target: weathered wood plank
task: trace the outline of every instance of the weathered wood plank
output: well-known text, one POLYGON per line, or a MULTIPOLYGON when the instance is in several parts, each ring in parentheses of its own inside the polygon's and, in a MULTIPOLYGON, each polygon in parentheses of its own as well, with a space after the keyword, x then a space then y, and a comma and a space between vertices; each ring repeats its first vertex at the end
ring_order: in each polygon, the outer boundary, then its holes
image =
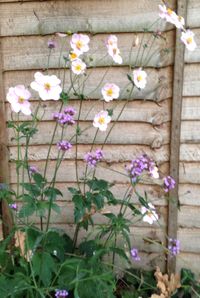
POLYGON ((191 270, 195 273, 197 280, 200 278, 199 267, 200 261, 200 257, 199 253, 181 253, 176 257, 177 259, 177 272, 181 272, 179 271, 183 268, 191 268, 191 270))
POLYGON ((200 199, 199 195, 200 191, 200 185, 196 184, 179 184, 179 199, 181 204, 183 205, 187 205, 200 206, 200 199))
MULTIPOLYGON (((129 95, 130 91, 131 84, 127 78, 127 74, 129 73, 129 68, 125 67, 112 67, 110 68, 99 68, 91 69, 87 71, 87 76, 82 77, 80 80, 81 85, 84 79, 85 83, 85 87, 83 93, 90 98, 94 98, 94 99, 102 97, 100 89, 104 86, 105 83, 111 82, 117 84, 120 88, 121 91, 120 98, 125 99, 129 98, 134 99, 151 99, 155 100, 160 101, 167 98, 171 98, 172 94, 172 67, 168 67, 159 69, 147 69, 148 77, 148 81, 146 87, 140 91, 137 89, 135 87, 131 96, 129 95)), ((5 87, 6 92, 12 86, 19 84, 23 84, 27 86, 34 80, 34 75, 35 71, 10 71, 4 73, 5 87)), ((64 89, 65 91, 69 90, 71 85, 70 80, 70 74, 68 70, 66 71, 64 89)), ((63 80, 63 72, 59 73, 57 69, 49 73, 57 75, 63 80)), ((32 92, 33 98, 37 99, 39 94, 32 92)), ((74 98, 73 92, 70 93, 71 98, 74 98)), ((77 91, 79 85, 74 84, 77 91)))
POLYGON ((200 2, 195 0, 189 0, 188 3, 187 21, 187 25, 191 28, 196 28, 200 27, 200 21, 199 17, 200 13, 200 2))
MULTIPOLYGON (((105 162, 101 162, 97 168, 96 173, 97 177, 100 177, 106 180, 119 183, 127 183, 129 180, 125 167, 126 163, 110 163, 106 164, 105 162)), ((58 172, 56 182, 75 182, 76 178, 75 161, 68 160, 64 160, 61 164, 58 172)), ((51 181, 53 176, 52 176, 56 165, 56 161, 51 161, 48 163, 47 176, 47 181, 51 181)), ((10 163, 10 183, 16 183, 17 180, 15 168, 15 163, 10 163)), ((78 161, 78 172, 80 178, 84 178, 85 169, 86 163, 82 161, 78 161)), ((166 175, 168 172, 169 163, 164 163, 159 167, 162 174, 166 175)), ((40 172, 43 172, 44 167, 46 162, 43 161, 34 162, 40 172)), ((152 179, 148 178, 144 178, 146 182, 152 182, 152 179)), ((26 174, 26 181, 28 178, 26 174)), ((32 165, 32 163, 29 164, 32 165)))
MULTIPOLYGON (((112 162, 129 161, 134 159, 143 154, 147 154, 149 156, 159 164, 163 162, 169 161, 169 146, 165 145, 158 149, 152 149, 148 146, 136 145, 109 145, 105 144, 103 149, 104 157, 107 162, 112 162)), ((29 160, 32 161, 44 160, 46 159, 49 146, 47 145, 40 146, 29 146, 29 160)), ((82 159, 85 154, 90 151, 92 145, 85 145, 83 144, 78 146, 78 154, 77 158, 82 159)), ((17 160, 17 147, 9 147, 10 157, 11 160, 17 160)), ((57 146, 54 145, 51 150, 50 155, 50 159, 53 160, 57 159, 58 151, 57 146)), ((75 146, 73 146, 66 156, 66 159, 75 159, 75 146)), ((23 157, 25 152, 25 148, 22 146, 21 151, 23 157)), ((94 145, 93 150, 97 149, 101 146, 94 145)))
POLYGON ((199 120, 200 118, 200 97, 185 97, 183 98, 182 107, 182 117, 181 115, 182 120, 199 120))
MULTIPOLYGON (((148 0, 141 0, 140 2, 128 0, 124 1, 116 0, 106 1, 108 0, 96 1, 87 0, 83 1, 76 0, 60 1, 56 1, 43 1, 11 3, 1 3, 1 11, 0 18, 1 22, 1 33, 3 36, 8 35, 48 34, 56 32, 64 32, 69 31, 73 32, 82 31, 89 31, 94 33, 101 32, 126 32, 143 31, 144 28, 150 28, 152 31, 157 29, 162 30, 166 30, 173 27, 159 19, 158 14, 158 5, 160 4, 160 0, 156 0, 150 3, 148 0), (152 25, 158 18, 158 22, 152 25)), ((174 8, 175 5, 175 0, 169 0, 169 5, 174 8)))
POLYGON ((180 149, 180 160, 183 161, 200 161, 200 144, 181 144, 180 149))
POLYGON ((181 246, 181 250, 182 252, 186 252, 199 253, 200 241, 200 229, 190 228, 191 229, 183 228, 179 228, 178 231, 178 239, 180 240, 181 246))
MULTIPOLYGON (((106 144, 134 144, 149 145, 153 148, 160 148, 162 145, 169 144, 169 123, 165 123, 159 127, 154 127, 150 124, 127 122, 117 122, 114 126, 111 133, 108 138, 106 144)), ((32 140, 31 138, 30 144, 49 144, 51 139, 52 131, 54 130, 55 124, 54 122, 40 122, 37 127, 39 131, 36 134, 32 140)), ((80 127, 83 132, 78 139, 78 143, 87 144, 91 144, 93 141, 96 132, 96 128, 93 127, 91 122, 80 122, 80 127)), ((75 134, 76 126, 68 128, 64 134, 64 138, 68 140, 74 139, 75 134)), ((96 144, 102 144, 107 136, 107 132, 100 132, 100 130, 96 138, 96 144)), ((16 145, 16 141, 13 139, 14 133, 12 129, 8 129, 8 133, 9 145, 16 145)), ((61 127, 57 128, 55 136, 54 143, 56 143, 60 140, 61 134, 61 127)), ((24 139, 22 139, 20 144, 24 144, 24 139)), ((111 125, 111 123, 108 127, 108 131, 111 125)))
POLYGON ((180 165, 180 183, 184 183, 199 184, 200 182, 200 174, 199 176, 200 168, 200 163, 198 162, 192 162, 194 163, 186 162, 181 162, 180 165))
POLYGON ((200 136, 199 132, 200 126, 200 121, 182 121, 181 124, 181 142, 184 143, 200 143, 200 136))
POLYGON ((199 96, 200 94, 200 87, 199 83, 200 79, 200 64, 198 63, 194 64, 185 64, 184 71, 184 77, 183 92, 183 96, 199 96))
MULTIPOLYGON (((150 123, 154 125, 160 125, 165 122, 169 122, 171 119, 171 113, 170 115, 171 107, 171 100, 169 99, 157 104, 156 102, 144 101, 132 101, 128 102, 119 120, 120 121, 124 121, 145 122, 150 123)), ((89 100, 83 102, 80 118, 80 120, 93 120, 95 114, 103 108, 103 100, 96 101, 89 100)), ((60 102, 50 101, 47 103, 43 103, 39 111, 38 116, 42 116, 42 121, 52 120, 52 116, 55 111, 59 111, 61 104, 60 102)), ((125 103, 124 101, 115 100, 111 102, 104 105, 105 109, 114 109, 113 118, 114 121, 122 109, 125 103)), ((11 113, 10 103, 6 102, 6 118, 8 121, 13 120, 17 120, 18 115, 15 113, 11 113)), ((75 100, 69 102, 68 106, 74 107, 76 111, 79 111, 80 101, 75 100)), ((20 121, 30 121, 30 116, 27 116, 21 113, 19 117, 20 121)), ((38 101, 31 103, 33 112, 35 111, 38 105, 38 101)), ((77 120, 78 112, 77 112, 74 118, 77 120)))
MULTIPOLYGON (((31 69, 46 68, 49 52, 47 45, 48 40, 53 36, 32 36, 20 37, 16 37, 2 38, 2 49, 4 65, 4 70, 31 69)), ((144 52, 142 63, 143 65, 150 66, 159 67, 171 65, 173 64, 173 52, 171 49, 173 48, 174 32, 171 31, 162 35, 166 40, 165 42, 163 38, 156 38, 152 33, 146 33, 143 37, 143 34, 138 34, 139 39, 142 43, 148 45, 144 52), (169 52, 164 50, 167 48, 171 50, 169 52)), ((87 54, 86 52, 85 58, 88 67, 113 65, 113 60, 107 53, 105 42, 109 35, 107 34, 99 34, 92 37, 91 35, 90 50, 87 54)), ((132 33, 124 33, 122 34, 117 34, 118 38, 118 43, 123 60, 123 65, 135 65, 136 62, 140 67, 141 63, 141 50, 138 61, 137 59, 139 46, 135 47, 132 46, 135 39, 136 35, 132 33), (130 55, 131 48, 133 53, 130 55)), ((63 50, 63 41, 56 38, 58 45, 51 53, 51 57, 49 63, 49 68, 57 68, 59 64, 60 54, 61 50, 63 55, 68 56, 70 48, 70 41, 71 37, 67 37, 64 48, 63 50)), ((61 67, 65 67, 66 63, 63 58, 61 61, 61 67)))
MULTIPOLYGON (((179 180, 179 156, 180 152, 179 149, 180 145, 181 123, 182 97, 183 80, 184 62, 184 47, 179 40, 181 35, 180 30, 176 30, 175 55, 174 69, 173 84, 172 109, 171 131, 170 154, 170 175, 178 182, 179 180)), ((177 234, 177 222, 178 206, 174 204, 173 200, 169 200, 168 211, 168 234, 169 238, 176 238, 177 234)), ((178 0, 177 3, 178 6, 177 13, 185 18, 187 14, 187 0, 178 0)), ((176 259, 168 256, 167 265, 168 272, 169 274, 175 271, 176 265, 176 259)), ((169 195, 176 198, 178 197, 178 184, 177 182, 174 188, 170 191, 169 195)))
MULTIPOLYGON (((151 185, 141 183, 137 185, 137 190, 140 195, 143 196, 145 195, 145 192, 147 192, 148 200, 157 206, 167 206, 168 202, 166 195, 163 191, 163 189, 158 185, 153 184, 151 185)), ((60 202, 61 201, 67 201, 71 202, 72 200, 72 196, 70 192, 68 191, 68 187, 73 187, 77 188, 77 184, 73 182, 55 182, 55 187, 59 189, 62 193, 64 197, 59 197, 60 202)), ((130 186, 130 182, 128 182, 123 184, 121 183, 117 183, 110 189, 115 197, 119 199, 123 199, 127 191, 130 186)), ((137 204, 138 204, 138 200, 137 196, 133 193, 131 199, 131 201, 137 204)), ((17 186, 16 184, 11 184, 11 188, 16 191, 17 186)), ((80 186, 83 191, 83 185, 84 184, 80 183, 80 186)), ((21 192, 21 188, 20 186, 20 190, 21 192)))
POLYGON ((199 228, 200 224, 200 215, 199 217, 200 207, 198 206, 182 206, 178 214, 178 223, 180 228, 185 228, 183 227, 190 228, 199 228))

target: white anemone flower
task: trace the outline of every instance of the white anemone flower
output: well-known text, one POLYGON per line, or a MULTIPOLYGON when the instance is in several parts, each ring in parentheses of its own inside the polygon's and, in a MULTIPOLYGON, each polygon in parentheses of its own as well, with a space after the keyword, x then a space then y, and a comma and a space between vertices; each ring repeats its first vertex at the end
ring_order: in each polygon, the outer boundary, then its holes
POLYGON ((76 53, 83 54, 83 53, 88 51, 89 49, 88 42, 89 44, 90 40, 89 36, 82 34, 74 33, 72 36, 70 43, 72 48, 76 53))
POLYGON ((106 83, 108 84, 105 84, 101 91, 102 94, 105 101, 108 102, 114 99, 117 99, 119 96, 120 89, 116 84, 110 83, 106 83))
POLYGON ((71 68, 74 74, 79 75, 83 74, 84 73, 86 69, 86 65, 82 60, 78 58, 79 59, 74 59, 76 60, 72 61, 71 68))
POLYGON ((140 68, 139 69, 135 69, 133 72, 133 81, 136 87, 140 89, 144 89, 146 85, 147 81, 146 82, 147 74, 147 73, 140 68))
POLYGON ((18 85, 14 87, 10 87, 6 97, 7 100, 11 105, 12 112, 13 111, 17 113, 21 111, 23 114, 27 115, 31 115, 30 103, 28 100, 30 99, 31 95, 31 93, 26 89, 24 85, 18 85))
POLYGON ((54 75, 44 75, 40 72, 36 72, 34 76, 35 77, 35 81, 32 82, 30 86, 31 86, 32 89, 37 91, 38 92, 41 99, 45 101, 46 100, 58 100, 60 99, 60 95, 62 91, 62 89, 60 85, 61 81, 54 75))
POLYGON ((108 115, 108 111, 103 110, 101 111, 97 114, 96 114, 94 118, 93 125, 94 127, 99 128, 100 131, 106 131, 108 123, 110 123, 111 119, 112 118, 108 115))
POLYGON ((187 29, 189 30, 186 30, 186 32, 182 32, 181 36, 181 40, 185 45, 188 50, 193 51, 196 47, 197 46, 195 41, 194 38, 194 34, 191 30, 187 29))
POLYGON ((166 20, 166 21, 175 25, 175 24, 177 20, 177 15, 172 9, 168 8, 164 5, 159 5, 159 11, 160 9, 159 15, 161 18, 166 20))
POLYGON ((144 206, 142 206, 140 210, 143 215, 144 215, 142 219, 144 222, 148 222, 149 224, 153 224, 153 222, 158 220, 158 214, 156 212, 154 205, 152 203, 148 203, 148 208, 147 208, 144 206))

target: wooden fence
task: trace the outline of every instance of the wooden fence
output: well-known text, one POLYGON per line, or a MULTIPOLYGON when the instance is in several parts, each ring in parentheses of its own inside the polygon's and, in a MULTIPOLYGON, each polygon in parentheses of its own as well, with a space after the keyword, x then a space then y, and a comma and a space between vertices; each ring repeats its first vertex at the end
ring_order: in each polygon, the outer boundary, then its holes
MULTIPOLYGON (((166 262, 161 249, 158 245, 145 243, 141 238, 150 237, 166 243, 166 232, 171 236, 178 236, 181 243, 181 252, 177 259, 176 269, 187 266, 199 274, 200 254, 200 200, 198 196, 200 188, 200 176, 198 172, 200 168, 200 139, 199 135, 200 121, 200 52, 199 47, 193 52, 184 51, 184 47, 176 37, 176 31, 172 26, 160 21, 152 26, 149 32, 143 33, 144 29, 149 27, 154 19, 158 19, 158 8, 159 0, 142 0, 138 1, 128 0, 80 0, 34 1, 0 0, 1 49, 0 80, 1 99, 0 120, 0 182, 9 182, 14 189, 16 185, 15 163, 11 160, 16 159, 17 151, 12 132, 6 129, 6 122, 11 119, 9 104, 5 100, 5 95, 9 87, 19 84, 29 85, 36 70, 46 69, 48 52, 47 41, 57 32, 85 32, 91 36, 91 52, 95 53, 92 58, 95 66, 92 70, 93 74, 88 80, 88 87, 93 86, 102 78, 106 67, 111 65, 111 60, 107 58, 99 60, 106 52, 102 45, 109 33, 114 33, 118 36, 120 49, 124 59, 123 64, 117 67, 110 67, 104 82, 111 80, 120 86, 125 85, 129 55, 133 40, 137 35, 139 40, 148 41, 152 31, 156 30, 158 25, 167 41, 166 47, 172 49, 166 56, 161 41, 150 50, 157 53, 148 63, 146 69, 148 73, 148 84, 144 91, 135 91, 132 99, 126 107, 105 147, 105 155, 108 162, 103 165, 109 170, 100 169, 99 173, 109 180, 115 180, 114 193, 123 194, 128 182, 119 175, 113 174, 111 179, 109 168, 122 171, 126 163, 142 153, 146 153, 153 157, 159 165, 163 174, 171 173, 178 181, 176 189, 170 194, 179 198, 180 202, 180 211, 165 199, 158 186, 141 184, 141 190, 147 190, 159 213, 162 229, 156 224, 150 226, 144 223, 140 223, 131 228, 132 242, 142 253, 142 261, 139 265, 145 268, 151 268, 157 264, 164 270, 166 262)), ((52 222, 58 226, 73 231, 73 205, 66 187, 75 183, 75 173, 74 162, 75 152, 73 149, 65 158, 58 177, 57 186, 64 192, 64 197, 59 203, 62 208, 61 216, 52 215, 52 222)), ((39 132, 33 140, 30 149, 30 164, 35 165, 42 171, 50 137, 50 133, 53 129, 52 112, 58 109, 60 104, 56 102, 48 102, 45 115, 39 126, 39 132)), ((169 0, 168 5, 187 17, 187 26, 193 29, 196 36, 197 44, 200 44, 200 2, 196 0, 169 0)), ((85 102, 81 118, 83 126, 93 119, 93 115, 100 109, 100 104, 94 100, 100 96, 98 90, 91 100, 85 102), (88 114, 87 122, 84 118, 88 114)), ((88 133, 80 137, 79 154, 79 169, 81 174, 83 167, 83 154, 87 152, 95 132, 92 128, 88 133)), ((52 73, 58 74, 59 49, 54 49, 50 61, 50 69, 52 73)), ((55 166, 56 150, 56 144, 51 153, 51 165, 55 166)), ((132 65, 136 59, 138 48, 133 48, 131 59, 132 65)), ((79 103, 73 96, 70 103, 77 108, 79 103)), ((174 268, 175 263, 168 260, 169 271, 174 268)), ((97 143, 102 144, 103 136, 98 134, 97 143)), ((7 220, 7 213, 3 205, 3 218, 7 220)), ((37 102, 37 98, 33 96, 32 103, 34 107, 37 102)), ((97 217, 95 223, 101 223, 103 218, 97 217)), ((118 113, 123 102, 124 97, 117 108, 118 113)), ((25 116, 20 116, 22 121, 27 120, 25 116)), ((51 178, 50 170, 46 177, 51 178)), ((69 77, 68 69, 65 76, 69 77)), ((65 88, 69 85, 67 79, 65 88)), ((90 92, 89 88, 85 91, 90 92)))

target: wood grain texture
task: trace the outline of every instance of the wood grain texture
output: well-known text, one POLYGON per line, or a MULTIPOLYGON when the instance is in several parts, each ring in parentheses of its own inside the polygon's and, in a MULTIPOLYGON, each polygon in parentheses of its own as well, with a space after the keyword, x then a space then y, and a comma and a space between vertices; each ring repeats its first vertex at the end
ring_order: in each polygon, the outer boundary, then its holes
POLYGON ((200 21, 199 17, 200 11, 200 2, 196 0, 189 0, 188 2, 188 6, 187 21, 187 25, 191 28, 196 28, 200 27, 200 21))
POLYGON ((199 176, 200 169, 200 163, 198 162, 181 162, 180 165, 180 183, 184 183, 199 184, 200 182, 200 174, 199 176))
MULTIPOLYGON (((108 144, 134 144, 149 145, 153 148, 160 148, 162 145, 169 144, 169 129, 170 123, 165 123, 158 127, 154 127, 150 124, 127 122, 116 122, 106 142, 108 144)), ((54 130, 55 124, 54 122, 40 122, 38 125, 38 131, 34 137, 30 142, 30 144, 49 144, 51 139, 52 131, 54 130)), ((78 143, 85 144, 91 144, 93 141, 96 132, 96 128, 93 127, 91 122, 80 122, 80 127, 83 132, 78 139, 78 143)), ((70 140, 74 143, 74 139, 76 126, 74 126, 67 129, 64 134, 64 139, 70 140)), ((96 144, 103 144, 108 132, 99 132, 96 138, 96 144)), ((14 139, 14 134, 12 129, 8 129, 8 135, 9 145, 16 145, 16 141, 14 139)), ((55 134, 54 143, 56 143, 60 140, 61 136, 61 127, 58 127, 55 134)), ((20 144, 24 144, 24 139, 22 139, 20 144)), ((111 127, 111 123, 107 128, 111 127)))
MULTIPOLYGON (((170 153, 170 174, 174 179, 175 181, 179 182, 179 168, 180 150, 179 152, 180 145, 181 123, 182 99, 182 93, 184 78, 183 79, 184 65, 184 47, 179 40, 181 35, 179 30, 176 30, 175 55, 173 85, 172 108, 171 132, 170 153)), ((168 211, 168 234, 169 238, 177 238, 177 226, 178 210, 178 206, 174 204, 173 200, 169 200, 168 211)), ((178 7, 177 10, 177 14, 182 16, 186 19, 187 13, 187 0, 178 0, 177 3, 178 7)), ((168 255, 167 269, 169 274, 174 272, 176 267, 176 259, 168 255)), ((178 198, 178 183, 176 183, 174 189, 170 190, 169 195, 175 198, 178 198)))
POLYGON ((193 143, 191 144, 198 143, 196 144, 200 143, 200 137, 199 133, 200 125, 200 121, 182 121, 181 124, 181 143, 193 143))
POLYGON ((181 115, 182 120, 199 120, 200 118, 200 97, 185 97, 183 98, 182 107, 182 117, 181 115))
MULTIPOLYGON (((138 157, 142 155, 142 154, 146 154, 154 160, 155 160, 158 165, 164 162, 169 161, 169 146, 165 145, 157 149, 152 149, 148 146, 138 145, 110 145, 106 144, 103 149, 104 155, 106 162, 116 162, 129 161, 138 157)), ((29 160, 32 161, 44 160, 46 159, 49 146, 47 145, 42 145, 36 146, 34 145, 29 147, 29 160)), ((78 159, 82 159, 85 154, 90 151, 91 145, 82 144, 78 146, 78 159)), ((9 148, 10 156, 10 160, 17 160, 17 147, 14 146, 9 148)), ((57 146, 53 144, 50 154, 50 159, 53 160, 57 159, 58 151, 57 146)), ((75 146, 73 146, 64 159, 75 159, 75 146)), ((93 145, 93 151, 101 147, 97 145, 93 145)), ((22 156, 26 152, 24 147, 21 148, 22 156)))
MULTIPOLYGON (((1 33, 3 36, 12 35, 28 35, 32 34, 39 35, 43 35, 57 32, 61 32, 72 31, 70 32, 85 31, 94 33, 101 32, 129 32, 142 31, 146 28, 150 28, 150 30, 166 30, 173 27, 161 20, 158 16, 158 4, 160 4, 160 0, 154 0, 152 3, 147 0, 141 0, 140 2, 128 0, 124 1, 116 0, 110 0, 94 1, 86 0, 82 1, 76 0, 60 1, 38 1, 30 2, 24 1, 13 3, 1 3, 1 11, 0 18, 1 22, 1 33), (152 25, 158 18, 158 21, 152 26, 152 25)), ((168 2, 170 6, 175 7, 175 0, 169 0, 168 2)))
POLYGON ((191 229, 185 228, 179 228, 178 231, 178 239, 180 240, 181 246, 181 250, 182 252, 186 252, 199 253, 200 239, 200 229, 196 228, 189 228, 191 229))
MULTIPOLYGON (((67 37, 64 41, 58 37, 48 36, 42 36, 38 36, 14 37, 8 37, 2 38, 2 47, 4 66, 4 70, 27 69, 36 69, 40 68, 43 69, 47 67, 47 61, 49 53, 49 50, 47 46, 48 40, 55 39, 57 44, 56 48, 51 51, 51 57, 49 63, 49 68, 57 68, 59 64, 60 54, 62 50, 62 57, 64 56, 68 57, 71 48, 70 44, 71 36, 67 37)), ((136 33, 125 33, 117 34, 118 40, 118 44, 123 60, 123 65, 136 65, 141 66, 141 64, 147 66, 159 67, 171 65, 173 64, 173 52, 174 32, 170 31, 167 33, 163 33, 163 38, 157 38, 152 33, 138 34, 139 42, 146 46, 142 59, 142 49, 137 60, 137 58, 140 47, 140 43, 138 46, 132 46, 136 38, 136 33)), ((88 67, 113 65, 113 60, 107 53, 107 49, 105 45, 106 40, 110 34, 98 34, 91 37, 89 52, 84 55, 84 59, 88 67)), ((61 58, 61 67, 67 66, 65 60, 61 58)))
POLYGON ((197 281, 200 277, 199 269, 200 257, 199 253, 180 253, 177 257, 177 272, 180 272, 181 268, 191 268, 192 270, 195 274, 195 276, 197 279, 197 281))
POLYGON ((200 144, 181 144, 180 149, 180 160, 183 161, 200 161, 200 144))
POLYGON ((184 77, 183 92, 183 96, 199 96, 200 94, 200 88, 199 84, 200 76, 200 63, 197 63, 193 64, 185 64, 184 71, 184 77))
POLYGON ((200 206, 200 195, 199 197, 200 189, 200 185, 198 184, 191 184, 188 183, 184 184, 179 184, 179 198, 181 205, 187 205, 200 206))
POLYGON ((199 218, 200 207, 198 206, 182 206, 179 213, 178 214, 178 219, 179 227, 182 228, 196 228, 198 229, 200 225, 200 216, 199 218))
MULTIPOLYGON (((148 76, 148 81, 146 87, 142 90, 134 89, 130 97, 130 90, 132 85, 127 78, 127 74, 130 73, 132 75, 127 67, 112 67, 110 68, 98 68, 92 69, 87 71, 87 75, 80 78, 80 87, 85 83, 85 87, 83 91, 84 95, 90 98, 96 99, 97 98, 102 98, 101 91, 101 87, 103 87, 105 83, 111 82, 117 84, 120 88, 120 98, 125 99, 129 98, 132 99, 147 99, 151 100, 160 101, 167 98, 171 98, 172 94, 172 68, 168 67, 160 69, 146 69, 148 76)), ((7 93, 9 87, 18 85, 23 83, 26 86, 31 85, 30 84, 34 79, 34 75, 35 71, 10 71, 4 73, 5 89, 7 93)), ((68 91, 71 85, 70 80, 70 73, 67 69, 65 76, 64 90, 68 91)), ((55 70, 48 73, 58 75, 63 80, 63 71, 59 74, 58 70, 55 70)), ((32 91, 33 98, 38 99, 38 93, 32 91)), ((78 85, 74 83, 74 88, 78 91, 78 85)), ((70 97, 75 98, 72 91, 70 93, 70 97)))
MULTIPOLYGON (((102 178, 111 182, 121 183, 125 183, 129 182, 129 178, 126 171, 125 167, 127 163, 110 163, 106 164, 105 162, 101 162, 97 168, 96 173, 97 177, 102 178)), ((75 167, 75 161, 68 160, 64 160, 61 164, 58 172, 56 182, 76 182, 75 167)), ((54 169, 56 165, 56 161, 50 161, 48 164, 47 176, 47 181, 51 181, 53 173, 53 169, 54 169)), ((17 179, 16 180, 15 164, 10 162, 10 183, 16 183, 17 179)), ((81 161, 78 161, 78 172, 80 178, 84 178, 85 168, 85 162, 81 161)), ((169 163, 164 163, 160 166, 160 170, 165 176, 168 172, 169 168, 169 163)), ((42 173, 44 169, 45 163, 44 161, 34 162, 40 172, 42 173)), ((146 177, 144 181, 152 184, 152 179, 146 177)), ((155 184, 160 182, 155 180, 155 184)), ((26 182, 28 178, 26 174, 26 182)), ((34 163, 29 163, 31 165, 34 163)))
MULTIPOLYGON (((149 123, 155 126, 160 125, 171 120, 170 109, 171 111, 171 100, 169 99, 161 102, 161 103, 146 101, 131 101, 127 103, 119 121, 123 121, 142 122, 149 123)), ((85 100, 82 106, 80 120, 88 120, 92 121, 96 113, 104 108, 109 109, 113 109, 113 114, 112 119, 115 120, 117 116, 120 112, 125 104, 125 101, 115 100, 106 104, 104 100, 85 100)), ((60 110, 61 102, 53 101, 49 101, 47 102, 42 102, 42 104, 37 115, 42 118, 43 121, 52 120, 53 113, 60 110)), ((10 103, 6 102, 6 118, 8 121, 13 120, 17 120, 17 114, 12 112, 10 105, 10 103)), ((77 112, 75 115, 74 119, 77 120, 78 113, 80 106, 80 100, 70 100, 67 106, 72 106, 77 112)), ((19 117, 20 121, 29 121, 32 119, 30 117, 20 113, 19 117)), ((38 100, 31 103, 31 109, 33 113, 38 106, 38 100)))

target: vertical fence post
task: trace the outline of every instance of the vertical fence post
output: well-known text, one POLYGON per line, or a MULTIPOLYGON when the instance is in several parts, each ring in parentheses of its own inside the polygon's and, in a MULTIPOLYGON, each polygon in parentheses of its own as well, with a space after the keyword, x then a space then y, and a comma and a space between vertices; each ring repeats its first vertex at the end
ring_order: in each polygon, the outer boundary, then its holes
MULTIPOLYGON (((183 82, 184 60, 184 55, 185 47, 180 40, 181 32, 177 28, 176 32, 175 49, 174 70, 173 87, 172 110, 171 134, 170 155, 170 174, 176 181, 176 185, 174 189, 170 193, 170 198, 168 208, 168 234, 169 238, 177 238, 177 234, 178 224, 177 220, 178 214, 178 206, 174 202, 173 198, 178 199, 179 172, 179 165, 180 143, 181 115, 182 107, 182 98, 183 82)), ((177 14, 185 18, 186 21, 187 13, 187 0, 177 0, 177 14)), ((167 265, 168 273, 175 272, 176 268, 176 258, 172 258, 168 255, 167 265)))
MULTIPOLYGON (((6 122, 5 101, 4 87, 3 80, 3 63, 2 42, 0 39, 0 183, 4 184, 4 183, 8 184, 9 182, 9 173, 8 156, 7 139, 6 122)), ((2 225, 3 233, 4 237, 9 234, 10 230, 12 226, 12 218, 7 202, 3 199, 1 203, 0 201, 1 207, 1 211, 2 225)))

